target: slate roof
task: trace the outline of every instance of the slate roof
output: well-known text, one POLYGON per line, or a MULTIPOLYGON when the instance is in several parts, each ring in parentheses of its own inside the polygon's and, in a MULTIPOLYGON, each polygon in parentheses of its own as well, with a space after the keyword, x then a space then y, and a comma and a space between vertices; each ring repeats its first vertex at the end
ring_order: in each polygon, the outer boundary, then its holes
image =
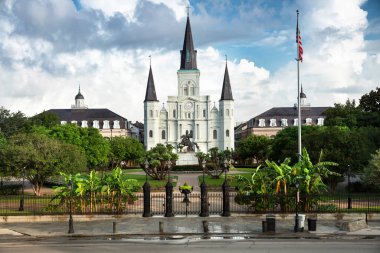
POLYGON ((158 101, 157 98, 154 82, 152 71, 152 69, 150 65, 148 80, 147 85, 145 98, 144 102, 149 101, 158 101))
POLYGON ((183 70, 188 70, 197 69, 197 65, 196 56, 197 52, 194 48, 193 40, 192 35, 190 21, 189 17, 188 15, 187 20, 185 34, 184 39, 183 48, 181 51, 181 62, 180 69, 183 70))
POLYGON ((223 86, 221 95, 221 99, 219 100, 233 100, 233 98, 231 86, 230 81, 227 64, 226 63, 224 78, 223 82, 223 86))
POLYGON ((92 122, 97 119, 101 125, 103 121, 106 120, 110 121, 110 125, 113 126, 113 121, 118 120, 122 129, 126 129, 127 119, 115 113, 108 109, 104 108, 100 108, 98 109, 51 109, 43 113, 52 113, 57 115, 60 121, 67 121, 65 122, 77 121, 79 125, 79 123, 84 120, 88 121, 90 126, 92 126, 92 122))

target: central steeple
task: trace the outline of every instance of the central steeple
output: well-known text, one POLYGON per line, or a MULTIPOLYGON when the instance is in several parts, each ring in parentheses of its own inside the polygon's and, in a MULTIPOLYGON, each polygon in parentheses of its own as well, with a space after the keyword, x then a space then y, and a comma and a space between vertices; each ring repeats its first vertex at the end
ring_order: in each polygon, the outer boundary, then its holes
POLYGON ((194 48, 193 40, 192 35, 190 21, 189 17, 189 13, 188 12, 185 34, 184 39, 183 48, 181 51, 181 62, 180 69, 183 70, 190 70, 197 69, 196 56, 197 52, 194 48))

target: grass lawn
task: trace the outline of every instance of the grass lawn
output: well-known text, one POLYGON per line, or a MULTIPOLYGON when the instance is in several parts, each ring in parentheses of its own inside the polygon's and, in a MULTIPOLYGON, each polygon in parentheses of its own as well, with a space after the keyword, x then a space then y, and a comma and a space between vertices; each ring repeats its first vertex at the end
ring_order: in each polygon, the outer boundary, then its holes
POLYGON ((132 169, 123 169, 123 172, 129 174, 127 173, 134 172, 144 172, 143 169, 139 168, 134 168, 132 169))
MULTIPOLYGON (((218 179, 214 179, 210 176, 206 175, 205 177, 205 181, 208 187, 221 187, 225 179, 225 177, 223 173, 218 179)), ((237 174, 227 175, 227 179, 230 186, 231 187, 236 187, 238 184, 237 180, 236 180, 239 175, 246 178, 250 179, 251 175, 252 174, 246 173, 241 173, 237 174)), ((201 184, 203 179, 203 175, 199 175, 198 178, 199 184, 201 184)))
MULTIPOLYGON (((148 176, 148 181, 151 187, 156 188, 164 187, 166 185, 167 181, 168 180, 154 180, 152 177, 148 176)), ((127 178, 132 179, 136 179, 141 186, 145 183, 146 177, 145 175, 128 174, 127 172, 127 178)), ((177 183, 178 176, 170 176, 171 179, 174 187, 176 186, 176 181, 177 183)))
POLYGON ((232 170, 242 172, 253 173, 255 170, 255 168, 239 168, 237 167, 236 169, 236 167, 230 170, 232 170))

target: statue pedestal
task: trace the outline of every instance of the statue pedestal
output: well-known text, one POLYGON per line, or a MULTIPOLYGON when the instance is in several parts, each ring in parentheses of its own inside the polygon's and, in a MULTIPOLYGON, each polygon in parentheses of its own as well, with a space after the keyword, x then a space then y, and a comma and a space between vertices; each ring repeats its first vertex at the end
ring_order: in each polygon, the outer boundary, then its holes
POLYGON ((198 165, 198 159, 195 155, 195 152, 189 152, 187 153, 178 153, 179 158, 176 162, 176 165, 198 165))

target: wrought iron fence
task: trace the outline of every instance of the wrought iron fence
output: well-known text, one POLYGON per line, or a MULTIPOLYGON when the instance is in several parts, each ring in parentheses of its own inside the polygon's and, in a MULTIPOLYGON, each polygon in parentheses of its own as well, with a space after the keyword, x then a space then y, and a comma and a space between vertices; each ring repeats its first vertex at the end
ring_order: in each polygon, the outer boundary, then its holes
MULTIPOLYGON (((333 194, 328 195, 308 196, 300 196, 299 210, 303 212, 329 213, 354 212, 380 213, 380 194, 333 194), (349 198, 351 203, 351 207, 349 210, 349 198)), ((77 197, 72 197, 72 210, 73 214, 131 214, 142 215, 143 211, 143 193, 137 193, 134 200, 123 195, 120 199, 112 199, 112 202, 103 195, 97 195, 90 200, 89 195, 83 198, 77 197)), ((232 191, 229 195, 231 213, 244 213, 248 214, 263 213, 294 213, 296 208, 296 201, 295 196, 273 195, 260 195, 254 196, 242 194, 232 191)), ((56 215, 69 213, 69 199, 62 201, 53 198, 53 196, 38 196, 24 195, 23 211, 20 211, 20 201, 22 196, 16 195, 14 196, 0 196, 0 215, 40 215, 51 214, 56 215)), ((201 196, 199 192, 194 192, 189 195, 189 203, 184 202, 184 195, 179 193, 173 193, 173 211, 175 215, 199 215, 201 203, 201 196)), ((208 192, 209 215, 218 215, 222 213, 223 205, 223 196, 222 192, 208 192)), ((150 197, 151 201, 151 214, 159 216, 165 214, 165 193, 151 193, 150 197)))

